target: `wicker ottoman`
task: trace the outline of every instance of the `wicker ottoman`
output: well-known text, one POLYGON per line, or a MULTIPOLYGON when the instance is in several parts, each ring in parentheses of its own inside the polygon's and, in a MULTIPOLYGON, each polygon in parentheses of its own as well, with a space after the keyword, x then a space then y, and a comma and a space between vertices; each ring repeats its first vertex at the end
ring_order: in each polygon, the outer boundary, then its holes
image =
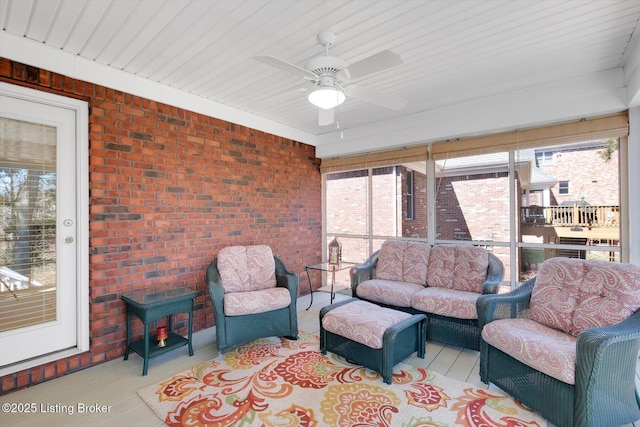
POLYGON ((381 374, 385 383, 391 384, 394 366, 417 351, 417 357, 424 358, 426 342, 426 316, 422 314, 413 315, 400 311, 382 307, 356 298, 351 299, 323 307, 320 312, 320 349, 323 355, 330 351, 381 374))

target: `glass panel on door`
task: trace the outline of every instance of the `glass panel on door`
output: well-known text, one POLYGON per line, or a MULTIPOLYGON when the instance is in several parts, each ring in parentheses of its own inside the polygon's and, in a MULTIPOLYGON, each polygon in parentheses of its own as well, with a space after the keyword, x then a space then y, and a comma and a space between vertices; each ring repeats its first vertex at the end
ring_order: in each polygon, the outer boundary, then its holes
POLYGON ((0 332, 7 331, 53 321, 57 319, 56 284, 56 142, 57 132, 56 127, 0 117, 0 332))

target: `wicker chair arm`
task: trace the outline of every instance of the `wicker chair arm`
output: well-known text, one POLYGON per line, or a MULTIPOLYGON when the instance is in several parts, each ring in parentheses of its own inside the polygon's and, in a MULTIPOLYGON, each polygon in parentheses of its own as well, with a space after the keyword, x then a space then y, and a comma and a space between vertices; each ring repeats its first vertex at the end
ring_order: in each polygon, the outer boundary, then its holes
MULTIPOLYGON (((635 376, 638 354, 640 350, 640 309, 631 316, 618 324, 605 327, 601 327, 586 329, 578 335, 576 359, 576 407, 586 408, 585 413, 576 414, 579 423, 602 416, 613 417, 617 411, 613 402, 624 405, 628 408, 638 408, 640 401, 636 388, 635 376), (603 401, 602 396, 607 396, 603 401)), ((636 418, 640 417, 640 411, 636 410, 636 418)), ((626 424, 627 420, 618 420, 622 424, 626 424)))
POLYGON ((216 333, 218 337, 218 341, 220 341, 220 336, 224 336, 226 333, 224 319, 224 290, 217 267, 217 259, 214 259, 209 265, 206 272, 205 280, 206 280, 213 309, 216 327, 216 333))
POLYGON ((375 277, 375 272, 378 260, 379 251, 376 251, 368 258, 362 264, 356 265, 350 268, 350 274, 352 294, 354 296, 356 296, 356 287, 361 283, 367 280, 369 280, 375 277))
POLYGON ((220 308, 222 308, 222 303, 224 296, 224 289, 221 280, 219 272, 217 268, 217 259, 210 263, 207 269, 205 279, 209 288, 211 298, 217 302, 219 301, 220 305, 220 308))
POLYGON ((482 294, 496 294, 498 291, 504 275, 504 268, 503 264, 497 256, 491 253, 488 253, 488 257, 489 261, 487 271, 487 277, 482 287, 482 294))
MULTIPOLYGON (((635 370, 638 351, 640 344, 640 310, 620 323, 606 327, 601 327, 585 329, 578 335, 577 346, 577 367, 584 367, 593 366, 592 370, 598 369, 598 363, 602 363, 602 359, 604 352, 608 352, 607 357, 616 357, 621 363, 625 358, 629 358, 633 360, 633 369, 635 370), (631 347, 626 346, 627 343, 633 343, 631 347)), ((620 366, 617 362, 613 366, 620 366)))
POLYGON ((219 313, 223 313, 224 307, 224 289, 221 283, 212 281, 208 281, 208 288, 214 311, 214 314, 219 313))
POLYGON ((493 294, 481 295, 476 302, 479 325, 480 329, 486 324, 499 319, 519 317, 524 310, 528 309, 532 290, 535 283, 535 278, 532 278, 514 290, 504 294, 493 294))
POLYGON ((299 280, 298 276, 294 273, 288 270, 282 261, 278 258, 274 256, 276 267, 276 279, 278 287, 283 287, 287 288, 290 292, 292 300, 297 298, 298 292, 299 280))
POLYGON ((221 280, 219 272, 217 266, 217 259, 214 259, 209 265, 207 269, 205 279, 207 283, 211 283, 212 282, 216 283, 221 284, 221 280))
POLYGON ((640 309, 631 316, 619 323, 610 326, 593 328, 586 329, 581 332, 578 337, 577 351, 589 351, 603 345, 615 345, 620 342, 629 341, 640 339, 640 309))

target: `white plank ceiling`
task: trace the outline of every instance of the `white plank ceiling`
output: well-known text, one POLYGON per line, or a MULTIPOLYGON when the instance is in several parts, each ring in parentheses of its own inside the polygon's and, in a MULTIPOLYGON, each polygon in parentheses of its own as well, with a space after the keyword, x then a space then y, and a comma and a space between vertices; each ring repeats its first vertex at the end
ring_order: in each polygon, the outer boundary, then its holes
POLYGON ((157 94, 156 99, 185 96, 181 106, 204 112, 213 105, 247 119, 248 125, 318 146, 324 156, 379 149, 389 146, 525 126, 624 109, 635 102, 636 92, 630 93, 630 76, 638 74, 640 0, 442 0, 438 1, 354 0, 0 0, 1 55, 55 70, 57 55, 92 65, 92 74, 76 64, 73 76, 86 80, 112 78, 111 87, 142 87, 157 94), (254 60, 255 55, 272 55, 301 66, 324 51, 315 36, 327 28, 338 35, 330 53, 352 63, 387 48, 402 56, 404 64, 356 81, 358 86, 407 99, 407 107, 395 112, 351 98, 336 109, 336 124, 319 127, 317 112, 300 89, 310 86, 302 78, 254 60), (485 125, 467 125, 450 114, 480 116, 485 125), (550 92, 562 106, 547 118, 550 92), (603 101, 585 100, 585 87, 592 89, 603 101), (601 107, 571 109, 570 102, 584 105, 594 103, 601 107), (487 118, 487 107, 503 119, 487 118), (534 109, 536 94, 545 99, 534 109), (531 100, 532 107, 522 103, 524 95, 531 100), (523 113, 509 118, 515 108, 523 113))

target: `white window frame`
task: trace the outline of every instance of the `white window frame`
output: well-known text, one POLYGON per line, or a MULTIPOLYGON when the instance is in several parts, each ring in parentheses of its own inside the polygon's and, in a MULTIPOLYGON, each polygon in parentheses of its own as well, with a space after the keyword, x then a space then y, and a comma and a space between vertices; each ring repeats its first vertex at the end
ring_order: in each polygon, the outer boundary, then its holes
POLYGON ((554 152, 550 150, 544 150, 540 151, 536 151, 535 153, 535 157, 537 166, 548 166, 553 164, 553 160, 554 152))

